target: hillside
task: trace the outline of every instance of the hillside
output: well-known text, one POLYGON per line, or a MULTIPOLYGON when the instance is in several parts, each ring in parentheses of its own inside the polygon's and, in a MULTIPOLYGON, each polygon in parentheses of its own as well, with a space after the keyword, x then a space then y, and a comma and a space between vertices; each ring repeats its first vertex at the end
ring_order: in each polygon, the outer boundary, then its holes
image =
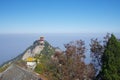
MULTIPOLYGON (((31 79, 29 78, 27 78, 31 75, 33 74, 28 72, 30 71, 29 70, 34 72, 34 70, 29 69, 29 67, 27 65, 26 59, 30 57, 37 58, 35 59, 40 60, 39 57, 41 55, 43 55, 47 57, 48 59, 48 55, 50 57, 54 52, 55 50, 48 42, 44 40, 44 44, 41 45, 40 41, 39 40, 35 40, 37 41, 34 41, 32 45, 25 50, 24 52, 13 59, 10 60, 1 65, 0 70, 1 74, 0 72, 0 78, 1 76, 2 80, 13 80, 12 77, 15 77, 15 80, 30 80, 32 79, 35 80, 39 79, 35 77, 34 79, 34 75, 31 79), (28 70, 29 71, 24 71, 24 69, 28 70), (23 79, 20 78, 24 77, 23 78, 23 79), (10 74, 11 73, 13 74, 10 74), (16 74, 17 73, 19 74, 16 74)), ((36 67, 38 64, 37 62, 36 67)))

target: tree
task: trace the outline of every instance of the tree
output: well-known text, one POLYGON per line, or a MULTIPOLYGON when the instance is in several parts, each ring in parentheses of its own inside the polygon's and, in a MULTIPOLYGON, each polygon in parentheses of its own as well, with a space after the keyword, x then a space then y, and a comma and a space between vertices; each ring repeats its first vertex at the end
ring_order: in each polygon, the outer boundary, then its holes
POLYGON ((103 54, 104 48, 100 41, 97 40, 99 39, 91 39, 91 42, 90 47, 92 48, 90 48, 92 60, 92 64, 93 62, 97 75, 99 71, 99 70, 101 67, 102 63, 101 62, 101 58, 103 54))
POLYGON ((74 42, 70 42, 70 43, 65 45, 66 50, 63 52, 56 52, 53 57, 53 60, 51 60, 51 64, 48 65, 51 65, 53 70, 52 69, 50 73, 49 71, 50 75, 51 73, 52 79, 49 80, 75 80, 79 79, 77 80, 82 80, 86 79, 89 80, 94 78, 94 68, 92 64, 86 65, 84 61, 85 57, 85 55, 84 55, 86 48, 85 50, 85 45, 84 41, 80 40, 74 42))
POLYGON ((105 50, 102 57, 102 63, 103 63, 102 67, 102 71, 100 73, 100 79, 105 80, 120 80, 120 43, 113 34, 112 34, 110 39, 108 40, 107 45, 105 48, 105 50))
POLYGON ((105 48, 110 37, 110 35, 108 32, 107 35, 104 37, 104 41, 100 41, 96 38, 97 39, 91 39, 90 48, 91 55, 90 53, 92 60, 92 64, 94 65, 96 73, 96 76, 99 75, 99 71, 101 70, 102 62, 102 58, 105 48))

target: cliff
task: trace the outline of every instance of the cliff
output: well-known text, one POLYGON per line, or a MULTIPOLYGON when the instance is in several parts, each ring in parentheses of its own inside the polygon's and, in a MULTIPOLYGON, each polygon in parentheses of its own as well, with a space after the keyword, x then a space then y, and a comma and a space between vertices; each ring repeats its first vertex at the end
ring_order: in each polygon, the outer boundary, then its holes
POLYGON ((41 43, 40 40, 35 40, 37 41, 34 41, 32 45, 26 49, 23 53, 12 59, 6 62, 0 66, 0 80, 41 80, 41 78, 40 78, 36 75, 37 74, 31 71, 35 71, 30 69, 29 69, 27 65, 26 59, 30 57, 32 57, 38 59, 35 57, 39 57, 42 53, 43 54, 48 57, 49 56, 50 56, 54 53, 55 49, 56 48, 54 48, 46 41, 45 41, 41 43))
POLYGON ((1 65, 0 66, 1 67, 7 64, 11 64, 12 63, 20 60, 24 60, 29 57, 33 57, 38 54, 39 56, 40 53, 45 54, 49 54, 49 51, 47 50, 54 50, 54 46, 53 48, 47 41, 44 41, 44 45, 40 45, 39 40, 35 40, 37 41, 34 41, 32 45, 31 45, 27 48, 26 49, 24 52, 12 59, 5 62, 1 65))
POLYGON ((22 56, 22 60, 24 60, 28 58, 29 57, 33 57, 38 54, 41 54, 39 53, 43 50, 44 46, 45 42, 46 44, 46 40, 43 45, 41 45, 39 40, 37 40, 32 44, 34 45, 32 45, 27 49, 26 50, 24 53, 23 58, 22 56))

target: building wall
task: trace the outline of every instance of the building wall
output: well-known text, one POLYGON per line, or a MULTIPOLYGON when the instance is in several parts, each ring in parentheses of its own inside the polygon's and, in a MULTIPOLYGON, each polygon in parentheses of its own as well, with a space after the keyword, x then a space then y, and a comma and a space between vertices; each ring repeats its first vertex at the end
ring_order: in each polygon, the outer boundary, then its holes
POLYGON ((36 62, 27 62, 27 67, 33 69, 36 67, 36 62))

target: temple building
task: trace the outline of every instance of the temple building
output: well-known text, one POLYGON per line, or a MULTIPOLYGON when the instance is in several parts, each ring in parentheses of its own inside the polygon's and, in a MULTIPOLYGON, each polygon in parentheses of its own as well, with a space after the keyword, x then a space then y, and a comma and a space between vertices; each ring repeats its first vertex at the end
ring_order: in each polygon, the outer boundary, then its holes
POLYGON ((33 70, 36 66, 36 59, 32 57, 28 57, 26 60, 27 63, 27 67, 33 70))
POLYGON ((41 46, 45 45, 44 44, 44 37, 43 36, 39 38, 41 39, 39 41, 41 46))
MULTIPOLYGON (((33 70, 36 66, 37 63, 35 62, 38 61, 34 58, 36 54, 37 55, 41 53, 41 52, 44 48, 44 46, 45 42, 43 41, 45 41, 44 38, 45 37, 40 37, 39 39, 35 41, 35 42, 31 47, 27 49, 22 58, 22 60, 26 61, 26 63, 27 67, 33 70)), ((40 62, 39 60, 38 63, 40 62)))

